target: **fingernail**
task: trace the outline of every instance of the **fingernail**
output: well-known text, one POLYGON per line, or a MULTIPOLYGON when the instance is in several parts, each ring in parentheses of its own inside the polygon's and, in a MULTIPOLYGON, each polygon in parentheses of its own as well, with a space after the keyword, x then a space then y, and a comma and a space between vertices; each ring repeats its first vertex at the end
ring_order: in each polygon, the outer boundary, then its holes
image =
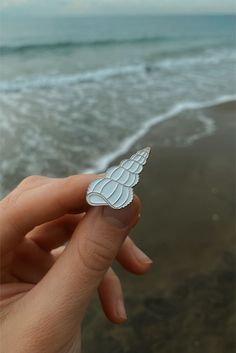
POLYGON ((119 318, 123 320, 127 320, 127 316, 123 301, 120 298, 117 303, 117 313, 119 318))
POLYGON ((109 223, 114 226, 119 228, 130 227, 135 223, 135 219, 137 218, 137 207, 135 207, 131 204, 123 209, 119 209, 117 210, 110 207, 104 207, 103 212, 103 218, 109 223))
POLYGON ((152 261, 142 250, 135 246, 134 245, 133 250, 134 254, 138 261, 146 264, 151 264, 152 262, 152 261))

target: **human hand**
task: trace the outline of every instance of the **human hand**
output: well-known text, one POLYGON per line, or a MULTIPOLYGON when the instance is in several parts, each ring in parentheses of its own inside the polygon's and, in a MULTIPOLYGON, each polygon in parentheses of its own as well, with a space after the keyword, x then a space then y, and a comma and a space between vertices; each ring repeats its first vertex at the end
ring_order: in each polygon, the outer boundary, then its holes
POLYGON ((139 201, 136 196, 131 205, 121 210, 114 210, 108 207, 89 208, 85 199, 86 191, 90 182, 98 176, 95 175, 82 175, 59 179, 36 176, 27 178, 14 190, 0 202, 0 215, 1 293, 0 299, 1 341, 0 349, 2 353, 65 353, 80 352, 81 335, 80 331, 82 322, 88 306, 97 289, 103 309, 108 318, 115 323, 122 323, 126 318, 122 291, 119 279, 110 266, 115 258, 129 271, 138 274, 145 273, 151 265, 151 260, 142 253, 127 235, 130 230, 139 220, 139 201))

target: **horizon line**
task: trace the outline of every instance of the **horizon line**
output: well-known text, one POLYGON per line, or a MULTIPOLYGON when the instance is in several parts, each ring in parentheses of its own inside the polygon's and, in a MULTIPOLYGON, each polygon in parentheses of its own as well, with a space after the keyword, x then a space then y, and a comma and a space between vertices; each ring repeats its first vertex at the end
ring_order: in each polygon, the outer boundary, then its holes
POLYGON ((155 13, 157 14, 149 13, 143 13, 145 14, 137 13, 138 14, 127 13, 121 14, 123 13, 117 14, 59 14, 55 15, 51 14, 24 14, 8 13, 0 10, 0 16, 3 15, 9 17, 20 17, 24 18, 26 17, 33 18, 37 17, 38 18, 74 18, 95 17, 148 17, 152 17, 173 16, 236 16, 236 11, 235 13, 229 12, 208 12, 210 13, 204 12, 194 13, 190 12, 182 13, 155 13))

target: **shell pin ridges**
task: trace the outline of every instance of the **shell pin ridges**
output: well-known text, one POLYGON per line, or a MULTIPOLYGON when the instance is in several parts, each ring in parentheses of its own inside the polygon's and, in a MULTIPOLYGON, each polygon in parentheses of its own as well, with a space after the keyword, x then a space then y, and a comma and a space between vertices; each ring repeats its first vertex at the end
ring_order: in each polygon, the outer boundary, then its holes
POLYGON ((139 151, 134 154, 128 159, 123 160, 118 166, 113 166, 109 168, 106 172, 104 177, 97 179, 91 182, 88 188, 87 193, 86 199, 88 203, 92 206, 103 206, 107 205, 115 209, 120 209, 125 207, 132 202, 134 196, 132 187, 138 183, 139 179, 139 175, 143 168, 148 158, 151 149, 147 147, 139 151))

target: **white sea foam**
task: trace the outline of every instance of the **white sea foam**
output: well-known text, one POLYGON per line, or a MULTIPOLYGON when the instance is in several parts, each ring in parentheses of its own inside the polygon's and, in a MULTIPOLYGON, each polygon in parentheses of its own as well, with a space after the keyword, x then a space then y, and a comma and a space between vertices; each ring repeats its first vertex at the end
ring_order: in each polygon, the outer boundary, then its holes
POLYGON ((21 78, 13 80, 12 81, 8 80, 0 81, 0 92, 13 92, 22 90, 26 90, 34 88, 48 88, 74 84, 77 83, 95 81, 99 81, 118 76, 128 75, 134 73, 143 72, 145 68, 145 65, 134 65, 118 67, 113 67, 91 71, 84 72, 76 74, 67 75, 49 76, 41 76, 29 78, 21 78))
POLYGON ((218 64, 222 61, 227 60, 232 60, 234 61, 236 57, 235 51, 229 50, 225 50, 225 49, 221 51, 220 52, 211 50, 211 51, 206 52, 205 55, 200 55, 193 57, 191 57, 173 58, 166 59, 157 64, 156 66, 160 68, 169 69, 175 68, 176 70, 176 67, 190 66, 199 64, 203 65, 204 64, 218 64))
POLYGON ((25 77, 19 77, 13 80, 0 80, 0 92, 15 92, 41 88, 50 88, 89 82, 99 82, 110 78, 143 73, 158 69, 162 69, 166 70, 192 66, 198 64, 217 64, 222 61, 235 60, 235 51, 229 50, 222 50, 220 51, 214 51, 206 52, 205 55, 199 55, 195 57, 187 56, 180 58, 165 59, 155 62, 150 65, 143 63, 123 66, 111 67, 89 71, 71 74, 52 75, 25 77))
POLYGON ((216 130, 216 125, 214 119, 202 114, 201 114, 199 115, 198 115, 197 119, 202 125, 202 129, 198 132, 190 136, 189 136, 185 139, 185 143, 186 145, 190 145, 194 143, 196 141, 204 137, 214 134, 214 133, 216 130))
MULTIPOLYGON (((168 112, 161 114, 150 119, 143 124, 137 132, 127 138, 120 144, 116 150, 107 154, 103 156, 97 161, 92 169, 87 169, 82 172, 86 173, 95 173, 103 171, 108 167, 111 162, 120 156, 128 152, 129 149, 141 138, 146 135, 149 130, 154 126, 164 121, 177 117, 180 113, 188 110, 192 110, 206 108, 211 107, 215 105, 236 100, 236 95, 223 95, 212 100, 209 100, 205 102, 184 102, 177 104, 171 108, 168 112)), ((209 121, 206 122, 206 118, 204 122, 207 124, 207 133, 213 133, 214 127, 209 125, 209 121)), ((197 138, 195 135, 195 139, 197 138)), ((200 138, 200 136, 197 137, 200 138)))

